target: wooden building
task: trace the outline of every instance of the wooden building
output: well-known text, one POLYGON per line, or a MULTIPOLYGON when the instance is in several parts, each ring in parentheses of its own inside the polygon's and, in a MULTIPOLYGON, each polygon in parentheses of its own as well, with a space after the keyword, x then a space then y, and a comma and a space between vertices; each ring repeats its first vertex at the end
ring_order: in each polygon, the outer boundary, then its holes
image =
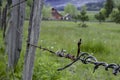
POLYGON ((51 9, 52 19, 57 20, 62 20, 63 16, 54 8, 51 9))

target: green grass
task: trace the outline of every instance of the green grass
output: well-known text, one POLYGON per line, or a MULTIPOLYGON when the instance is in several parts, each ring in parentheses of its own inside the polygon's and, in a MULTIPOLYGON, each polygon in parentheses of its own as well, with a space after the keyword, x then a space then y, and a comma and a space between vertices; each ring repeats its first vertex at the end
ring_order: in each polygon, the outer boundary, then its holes
POLYGON ((87 11, 87 14, 89 18, 89 21, 98 21, 95 19, 95 15, 100 11, 87 11))
MULTIPOLYGON (((119 37, 120 31, 120 26, 119 24, 111 23, 104 23, 100 24, 97 22, 87 22, 88 27, 86 28, 82 28, 78 26, 79 22, 78 23, 61 21, 42 21, 40 36, 39 43, 37 44, 52 50, 55 51, 62 49, 66 50, 66 52, 76 55, 77 51, 77 43, 80 38, 82 39, 81 51, 86 52, 88 52, 93 55, 99 60, 97 61, 104 61, 108 63, 120 63, 120 57, 119 59, 120 53, 119 55, 120 49, 120 35, 119 37)), ((63 71, 59 72, 56 70, 61 67, 62 67, 71 62, 72 61, 62 58, 60 58, 48 52, 37 49, 35 63, 33 78, 33 80, 120 80, 119 73, 117 77, 113 75, 111 70, 109 71, 105 71, 103 67, 100 67, 95 73, 91 73, 93 72, 93 65, 88 64, 86 65, 85 65, 79 62, 76 63, 67 69, 63 71)), ((22 74, 25 50, 26 46, 27 32, 28 22, 26 21, 25 23, 23 44, 23 48, 19 62, 17 68, 17 72, 15 73, 16 79, 17 80, 21 79, 22 74)), ((0 65, 3 64, 2 68, 5 69, 4 65, 2 61, 0 61, 0 65)), ((0 42, 3 46, 2 36, 0 39, 0 42)), ((1 32, 3 31, 0 31, 0 35, 1 37, 1 32)), ((0 55, 2 55, 1 52, 0 55)), ((6 74, 4 73, 3 73, 4 75, 6 74)))

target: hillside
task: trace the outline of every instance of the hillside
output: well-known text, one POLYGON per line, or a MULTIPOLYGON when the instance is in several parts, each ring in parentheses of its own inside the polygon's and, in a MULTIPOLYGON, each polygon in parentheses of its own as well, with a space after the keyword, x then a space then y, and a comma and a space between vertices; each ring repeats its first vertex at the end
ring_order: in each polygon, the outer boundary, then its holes
POLYGON ((48 5, 49 5, 56 8, 60 10, 63 10, 65 6, 69 3, 73 4, 74 5, 79 9, 82 7, 80 6, 87 5, 88 9, 91 10, 99 10, 102 6, 103 8, 103 5, 105 1, 106 0, 45 0, 45 4, 48 5), (90 6, 91 8, 89 8, 90 6), (98 4, 99 4, 99 5, 98 6, 98 4), (91 6, 92 6, 93 7, 91 7, 91 6))

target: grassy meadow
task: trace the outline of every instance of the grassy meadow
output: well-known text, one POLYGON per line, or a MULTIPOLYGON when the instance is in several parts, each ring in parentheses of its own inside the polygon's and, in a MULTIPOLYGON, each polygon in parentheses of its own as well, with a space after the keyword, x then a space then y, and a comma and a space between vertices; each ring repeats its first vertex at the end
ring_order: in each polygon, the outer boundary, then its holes
MULTIPOLYGON (((42 45, 41 46, 49 49, 55 51, 63 49, 67 51, 66 52, 76 55, 77 51, 77 43, 80 38, 82 39, 81 51, 90 53, 91 54, 95 56, 98 60, 99 61, 101 61, 109 63, 116 63, 120 64, 120 39, 120 35, 119 37, 120 31, 120 24, 110 23, 104 23, 100 24, 97 22, 86 22, 88 26, 87 28, 83 28, 78 26, 78 24, 81 22, 74 23, 76 22, 58 21, 42 21, 40 35, 40 37, 38 45, 42 45)), ((33 76, 33 80, 120 80, 120 75, 119 73, 116 77, 112 74, 112 70, 108 71, 104 71, 106 70, 102 67, 100 67, 94 74, 93 71, 93 65, 89 64, 85 65, 80 62, 75 63, 75 64, 68 68, 63 71, 59 72, 58 73, 57 69, 62 67, 71 62, 71 61, 64 58, 60 58, 48 52, 37 49, 35 63, 33 76)), ((12 77, 10 76, 6 76, 10 74, 8 73, 6 73, 6 64, 4 63, 7 63, 6 56, 4 49, 2 35, 2 31, 0 31, 0 76, 0 80, 5 80, 6 77, 12 77)), ((23 38, 24 36, 23 43, 23 48, 19 62, 17 66, 16 71, 14 75, 16 79, 16 80, 20 80, 22 75, 23 66, 25 50, 26 46, 27 35, 28 21, 26 21, 25 24, 23 38)))

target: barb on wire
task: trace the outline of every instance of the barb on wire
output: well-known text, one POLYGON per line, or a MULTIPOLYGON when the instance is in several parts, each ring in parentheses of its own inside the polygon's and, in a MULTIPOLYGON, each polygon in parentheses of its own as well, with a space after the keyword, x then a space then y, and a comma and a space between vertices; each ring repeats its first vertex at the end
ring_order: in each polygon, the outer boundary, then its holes
POLYGON ((78 41, 78 47, 77 56, 76 56, 77 58, 80 54, 80 51, 81 39, 78 41))
POLYGON ((120 65, 113 63, 109 64, 105 62, 100 62, 96 59, 97 58, 93 56, 86 52, 82 52, 80 51, 81 39, 80 39, 78 43, 78 48, 77 52, 78 50, 76 58, 74 55, 72 55, 67 53, 67 55, 63 50, 57 51, 55 52, 46 48, 42 48, 41 46, 37 46, 29 43, 29 45, 33 46, 37 48, 41 49, 45 51, 47 51, 56 55, 59 57, 62 57, 67 58, 72 60, 72 62, 61 68, 57 69, 57 71, 61 71, 69 67, 78 61, 82 62, 84 64, 93 64, 94 65, 93 74, 100 66, 101 68, 101 66, 105 68, 106 72, 107 71, 110 69, 114 70, 113 71, 112 73, 115 75, 118 75, 116 74, 120 73, 120 65))
POLYGON ((66 53, 62 50, 58 51, 55 52, 46 48, 40 47, 42 46, 37 46, 28 42, 28 45, 38 48, 44 51, 47 51, 58 56, 58 57, 62 57, 67 58, 71 60, 75 60, 75 56, 68 53, 69 54, 64 54, 66 53))

